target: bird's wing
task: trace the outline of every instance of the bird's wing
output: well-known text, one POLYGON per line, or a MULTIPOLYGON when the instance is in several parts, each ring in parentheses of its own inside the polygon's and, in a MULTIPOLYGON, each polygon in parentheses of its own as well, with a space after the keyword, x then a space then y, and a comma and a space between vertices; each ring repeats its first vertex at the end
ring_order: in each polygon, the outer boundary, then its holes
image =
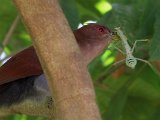
POLYGON ((30 47, 26 49, 25 49, 9 59, 5 64, 0 67, 0 85, 6 83, 22 78, 23 78, 35 75, 39 75, 43 73, 43 71, 40 64, 34 48, 33 47, 32 45, 31 47, 30 47))

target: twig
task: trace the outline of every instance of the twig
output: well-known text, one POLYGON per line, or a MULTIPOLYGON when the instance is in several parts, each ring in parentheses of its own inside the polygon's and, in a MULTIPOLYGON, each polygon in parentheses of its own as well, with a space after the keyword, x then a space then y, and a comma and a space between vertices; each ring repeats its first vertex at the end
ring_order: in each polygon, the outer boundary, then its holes
POLYGON ((0 49, 0 56, 2 54, 3 50, 3 49, 9 42, 9 41, 13 34, 16 28, 18 23, 19 23, 20 17, 18 14, 17 16, 14 20, 6 35, 2 43, 2 47, 4 47, 0 49))
POLYGON ((2 45, 5 46, 7 45, 9 41, 12 36, 13 32, 14 32, 17 25, 19 23, 20 17, 18 14, 17 16, 13 22, 11 26, 4 39, 2 45))
POLYGON ((104 80, 108 77, 115 71, 120 67, 123 65, 124 65, 125 62, 119 62, 115 64, 114 64, 110 67, 104 72, 101 74, 101 75, 96 81, 97 84, 102 84, 104 80))

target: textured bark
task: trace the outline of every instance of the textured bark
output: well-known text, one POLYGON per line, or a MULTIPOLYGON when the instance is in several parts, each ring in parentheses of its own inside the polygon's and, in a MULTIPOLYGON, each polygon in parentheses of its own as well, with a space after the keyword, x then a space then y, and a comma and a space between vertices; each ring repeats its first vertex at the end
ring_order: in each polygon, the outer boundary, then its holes
POLYGON ((68 25, 67 21, 64 16, 62 11, 59 6, 57 0, 14 0, 14 1, 30 34, 33 40, 33 43, 45 73, 48 79, 49 86, 53 96, 55 103, 55 118, 59 120, 100 120, 99 110, 98 109, 95 100, 95 95, 91 79, 88 73, 86 65, 84 62, 81 54, 72 32, 68 25))

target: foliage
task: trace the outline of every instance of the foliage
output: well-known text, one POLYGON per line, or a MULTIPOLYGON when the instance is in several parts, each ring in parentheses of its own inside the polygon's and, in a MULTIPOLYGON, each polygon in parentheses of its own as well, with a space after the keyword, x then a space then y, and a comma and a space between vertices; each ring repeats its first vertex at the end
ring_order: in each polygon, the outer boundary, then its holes
MULTIPOLYGON (((115 75, 115 71, 112 75, 113 72, 111 64, 115 58, 119 60, 118 54, 120 54, 115 50, 111 50, 110 52, 106 52, 97 58, 88 66, 94 82, 96 91, 98 105, 99 105, 102 117, 105 120, 160 120, 160 79, 158 75, 154 73, 150 67, 139 61, 134 71, 124 65, 122 70, 119 66, 115 69, 120 71, 116 71, 116 78, 115 75)), ((76 29, 78 27, 79 23, 83 23, 90 20, 95 21, 102 24, 107 26, 113 30, 116 27, 121 27, 125 34, 128 38, 129 43, 132 45, 136 39, 149 39, 149 43, 139 43, 136 48, 134 55, 137 57, 149 60, 150 62, 159 61, 160 57, 160 22, 160 1, 158 0, 91 0, 67 0, 67 4, 65 0, 60 0, 61 5, 72 29, 76 29)), ((16 8, 11 1, 1 0, 0 9, 0 29, 0 46, 4 48, 4 52, 8 55, 12 54, 30 45, 31 43, 31 39, 25 29, 22 23, 19 23, 7 46, 4 46, 1 44, 6 34, 17 14, 16 8)), ((42 118, 34 118, 27 116, 10 116, 5 119, 44 119, 42 118)))

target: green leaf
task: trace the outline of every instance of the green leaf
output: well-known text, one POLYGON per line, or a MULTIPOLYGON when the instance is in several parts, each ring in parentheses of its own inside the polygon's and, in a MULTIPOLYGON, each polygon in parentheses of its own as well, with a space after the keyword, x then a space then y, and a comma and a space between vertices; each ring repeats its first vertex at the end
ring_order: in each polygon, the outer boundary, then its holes
POLYGON ((101 0, 91 0, 93 1, 89 0, 75 0, 77 1, 77 5, 80 12, 80 18, 82 23, 83 23, 90 20, 95 21, 97 21, 102 15, 100 11, 96 8, 96 4, 101 0))
POLYGON ((156 20, 154 26, 154 33, 151 44, 150 51, 150 56, 151 60, 159 60, 160 58, 160 10, 157 10, 156 16, 156 20))
POLYGON ((78 25, 80 22, 79 14, 76 4, 75 0, 67 0, 67 2, 66 4, 66 0, 60 0, 60 4, 66 17, 67 18, 70 25, 72 29, 77 29, 78 25))
POLYGON ((127 83, 123 85, 112 98, 108 108, 108 113, 106 114, 107 116, 106 115, 107 120, 119 120, 122 112, 123 112, 124 107, 127 99, 128 87, 128 83, 127 83))
POLYGON ((128 96, 128 100, 126 104, 125 108, 122 115, 123 117, 122 116, 121 120, 153 120, 155 119, 150 119, 153 114, 154 114, 154 104, 153 102, 140 97, 134 96, 128 96))

